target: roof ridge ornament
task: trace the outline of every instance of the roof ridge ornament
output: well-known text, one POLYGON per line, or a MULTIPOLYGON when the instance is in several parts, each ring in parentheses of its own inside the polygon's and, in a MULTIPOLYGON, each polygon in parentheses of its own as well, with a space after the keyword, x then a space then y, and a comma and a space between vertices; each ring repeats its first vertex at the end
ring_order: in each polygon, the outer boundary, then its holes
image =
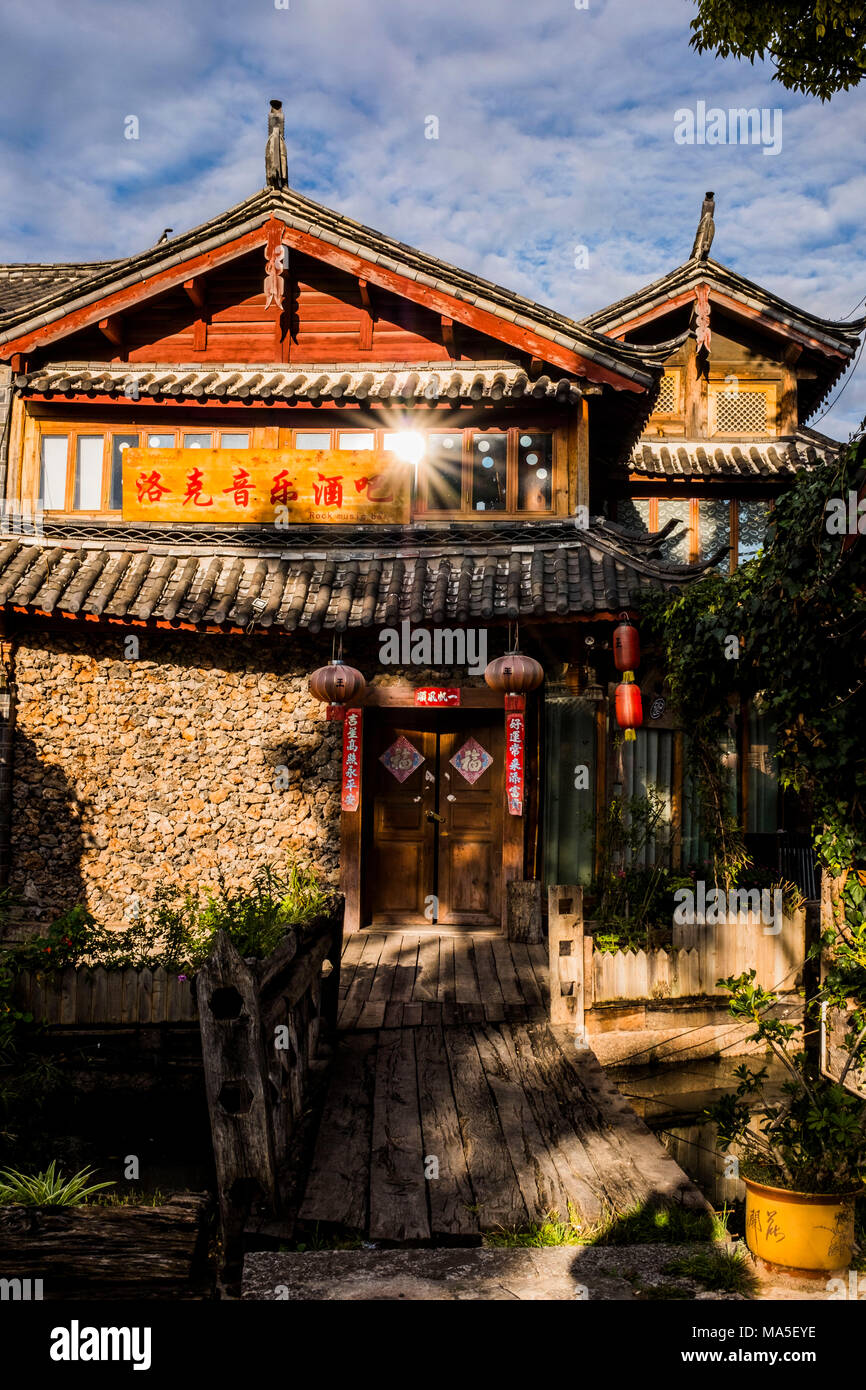
POLYGON ((691 253, 690 260, 698 259, 704 261, 708 258, 710 248, 714 237, 715 229, 714 219, 715 199, 714 192, 707 190, 702 206, 700 219, 691 253))
POLYGON ((266 178, 267 185, 272 188, 279 189, 288 187, 287 166, 287 153, 284 136, 284 117, 281 100, 271 99, 268 121, 268 137, 265 156, 266 178))

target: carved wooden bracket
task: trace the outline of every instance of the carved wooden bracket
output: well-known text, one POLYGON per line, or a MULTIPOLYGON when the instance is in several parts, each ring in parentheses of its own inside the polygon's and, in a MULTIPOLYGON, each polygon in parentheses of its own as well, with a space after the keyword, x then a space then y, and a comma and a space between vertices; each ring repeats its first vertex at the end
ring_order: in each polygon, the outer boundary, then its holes
POLYGON ((283 275, 283 245, 282 241, 283 229, 279 222, 272 222, 268 227, 265 251, 266 274, 264 283, 265 307, 275 307, 282 313, 284 292, 283 275))
POLYGON ((698 284, 695 289, 695 320, 697 347, 709 353, 711 340, 709 289, 708 284, 698 284))

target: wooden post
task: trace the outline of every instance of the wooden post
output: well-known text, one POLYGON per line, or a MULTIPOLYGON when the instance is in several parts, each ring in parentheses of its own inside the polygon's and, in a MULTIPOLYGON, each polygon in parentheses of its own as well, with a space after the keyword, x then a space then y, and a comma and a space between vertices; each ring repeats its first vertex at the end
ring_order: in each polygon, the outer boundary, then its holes
POLYGON ((585 1036, 583 888, 576 885, 558 885, 549 888, 549 920, 548 924, 549 946, 550 1011, 551 1023, 555 1026, 567 1027, 579 1037, 585 1036))
POLYGON ((196 982, 206 1090, 211 1123, 222 1232, 224 1265, 229 1268, 241 1258, 243 1230, 254 1202, 264 1200, 273 1210, 277 1199, 267 1063, 259 1010, 258 983, 255 972, 241 958, 224 931, 218 932, 215 946, 197 974, 196 982))
POLYGON ((543 940, 542 903, 542 886, 539 880, 523 880, 515 879, 506 885, 507 898, 506 929, 508 939, 531 944, 540 944, 543 940))

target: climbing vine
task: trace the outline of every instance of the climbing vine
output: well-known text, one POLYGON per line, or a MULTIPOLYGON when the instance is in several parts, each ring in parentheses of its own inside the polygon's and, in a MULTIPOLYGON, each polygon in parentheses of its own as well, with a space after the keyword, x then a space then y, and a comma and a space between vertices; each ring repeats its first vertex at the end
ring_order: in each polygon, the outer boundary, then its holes
POLYGON ((815 829, 815 849, 822 863, 837 877, 849 871, 842 893, 846 928, 866 968, 866 930, 860 870, 866 865, 866 735, 866 537, 853 536, 853 545, 828 524, 829 515, 856 508, 856 490, 866 458, 866 437, 861 437, 832 462, 798 475, 793 487, 778 499, 765 549, 730 577, 713 574, 675 594, 642 597, 645 631, 661 650, 670 697, 689 736, 689 759, 700 790, 705 827, 721 877, 734 877, 746 847, 727 806, 720 744, 739 702, 758 699, 776 733, 779 783, 801 796, 815 829))

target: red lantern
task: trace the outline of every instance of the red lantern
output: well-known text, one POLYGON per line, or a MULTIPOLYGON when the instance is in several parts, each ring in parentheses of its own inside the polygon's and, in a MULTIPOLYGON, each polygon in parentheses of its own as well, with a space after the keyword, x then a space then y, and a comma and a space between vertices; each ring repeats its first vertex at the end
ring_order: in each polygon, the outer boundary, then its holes
POLYGON ((329 665, 318 669, 311 674, 308 681, 308 689, 314 697, 328 704, 327 719, 342 720, 345 706, 363 693, 366 683, 362 674, 354 668, 333 660, 329 665))
POLYGON ((635 729, 641 726, 643 719, 642 702, 640 688, 632 681, 622 681, 617 687, 615 694, 615 712, 618 725, 625 730, 624 737, 626 741, 632 741, 636 739, 635 729))
POLYGON ((519 652, 511 652, 494 660, 488 664, 484 673, 484 680, 492 690, 504 692, 506 699, 506 709, 511 696, 522 695, 537 688, 544 679, 544 669, 536 660, 519 652))
POLYGON ((613 637, 613 651, 615 667, 619 671, 634 671, 640 662, 640 644, 638 630, 633 624, 627 621, 623 621, 616 627, 613 637))

